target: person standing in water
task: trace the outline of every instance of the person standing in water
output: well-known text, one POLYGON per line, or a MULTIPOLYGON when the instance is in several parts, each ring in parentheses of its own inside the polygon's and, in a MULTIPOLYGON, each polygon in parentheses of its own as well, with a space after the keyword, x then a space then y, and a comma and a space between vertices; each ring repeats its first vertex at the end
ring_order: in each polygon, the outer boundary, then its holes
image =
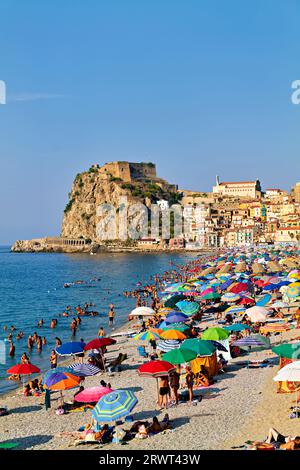
POLYGON ((109 316, 109 326, 112 327, 114 323, 114 314, 115 316, 114 308, 114 304, 111 303, 110 305, 109 316))

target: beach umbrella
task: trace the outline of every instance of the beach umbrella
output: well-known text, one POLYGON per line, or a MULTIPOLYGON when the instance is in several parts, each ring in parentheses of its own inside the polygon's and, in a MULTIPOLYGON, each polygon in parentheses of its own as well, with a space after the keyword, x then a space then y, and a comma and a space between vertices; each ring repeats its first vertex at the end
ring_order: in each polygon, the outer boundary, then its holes
POLYGON ((189 317, 181 312, 172 312, 165 317, 165 320, 167 324, 185 322, 188 318, 189 317))
POLYGON ((93 403, 98 402, 101 397, 108 394, 112 392, 113 390, 107 387, 97 386, 85 389, 76 395, 76 402, 89 403, 93 403))
MULTIPOLYGON (((204 340, 209 343, 210 343, 216 347, 216 349, 222 352, 228 352, 228 349, 220 342, 213 340, 204 340)), ((221 339, 220 341, 222 341, 221 339)))
POLYGON ((196 352, 191 350, 178 348, 168 352, 163 355, 163 360, 177 365, 189 362, 197 357, 197 353, 196 352))
POLYGON ((181 344, 179 340, 162 340, 157 342, 157 348, 164 352, 167 352, 175 348, 178 348, 180 345, 181 344))
POLYGON ((155 340, 160 339, 160 335, 151 331, 147 331, 140 333, 134 336, 133 338, 134 340, 147 341, 155 340))
POLYGON ((85 345, 85 343, 81 342, 67 342, 56 348, 57 355, 58 354, 62 356, 69 356, 83 353, 85 345))
POLYGON ((139 367, 137 371, 140 376, 145 376, 157 378, 160 377, 166 377, 172 372, 176 370, 176 367, 171 363, 163 360, 153 360, 155 361, 150 361, 143 364, 139 367))
POLYGON ((228 314, 228 313, 233 314, 240 314, 240 315, 246 312, 246 308, 242 306, 238 305, 233 305, 225 310, 225 313, 228 314))
POLYGON ((256 306, 264 306, 268 304, 271 299, 272 298, 270 294, 267 294, 265 295, 256 302, 256 306))
POLYGON ((287 291, 287 295, 288 297, 293 299, 299 296, 300 296, 300 287, 296 286, 292 286, 294 287, 288 287, 287 291))
POLYGON ((248 291, 250 287, 246 282, 239 282, 234 285, 229 287, 227 291, 235 294, 239 294, 239 293, 248 291))
POLYGON ((213 292, 209 293, 203 296, 201 296, 201 299, 206 300, 214 300, 222 298, 220 297, 222 296, 218 293, 216 292, 213 292))
POLYGON ((26 364, 17 364, 13 366, 7 370, 7 374, 20 375, 30 375, 34 373, 39 373, 40 371, 40 369, 36 366, 32 364, 28 363, 24 363, 26 364))
POLYGON ((241 298, 238 302, 238 304, 239 306, 243 305, 241 306, 251 305, 255 304, 255 300, 252 298, 248 297, 245 297, 241 298))
POLYGON ((206 340, 212 340, 216 341, 226 339, 229 337, 229 333, 225 330, 222 328, 216 327, 212 327, 207 329, 201 334, 201 339, 206 340))
MULTIPOLYGON (((164 331, 169 330, 176 330, 185 333, 189 328, 189 326, 184 324, 185 323, 173 323, 162 327, 163 332, 164 331)), ((160 335, 161 337, 161 334, 160 335)))
POLYGON ((66 390, 72 388, 73 388, 79 385, 81 380, 77 375, 73 375, 71 371, 69 372, 71 373, 64 372, 66 373, 59 372, 51 374, 45 381, 44 383, 44 387, 54 391, 59 391, 66 390))
POLYGON ((241 298, 239 294, 231 293, 232 292, 228 292, 223 295, 222 294, 221 300, 224 302, 237 302, 241 298))
POLYGON ((180 350, 187 349, 193 351, 198 355, 196 356, 210 356, 214 354, 216 350, 216 347, 209 341, 202 340, 195 338, 191 339, 188 339, 183 342, 180 348, 180 350))
POLYGON ((277 355, 284 358, 293 359, 300 359, 300 342, 294 342, 296 343, 291 343, 281 344, 272 348, 272 351, 277 355))
POLYGON ((185 299, 185 296, 181 294, 182 295, 174 295, 165 301, 164 304, 165 307, 173 308, 176 307, 177 302, 178 302, 185 299))
POLYGON ((108 337, 105 337, 101 338, 97 338, 87 343, 84 347, 84 351, 90 350, 93 349, 100 349, 103 347, 104 347, 116 344, 116 340, 112 338, 108 337))
POLYGON ((48 370, 43 376, 42 380, 42 384, 45 384, 46 381, 51 375, 59 373, 65 373, 74 375, 80 377, 80 374, 77 372, 73 370, 71 371, 69 366, 67 367, 66 365, 65 367, 61 366, 62 367, 57 367, 53 369, 48 370))
POLYGON ((170 330, 165 331, 161 334, 161 338, 164 339, 174 339, 181 340, 186 339, 186 335, 181 332, 177 330, 172 329, 170 330))
POLYGON ((278 371, 276 376, 272 379, 275 381, 280 381, 285 382, 283 381, 292 382, 300 382, 300 361, 293 361, 282 368, 278 371))
POLYGON ((247 315, 251 321, 252 322, 265 322, 268 314, 268 310, 263 307, 255 306, 254 307, 250 307, 247 311, 247 315))
POLYGON ((254 347, 256 348, 259 347, 264 347, 266 346, 265 342, 261 341, 261 340, 256 338, 253 336, 247 336, 238 340, 233 343, 234 346, 237 346, 243 349, 250 349, 254 347))
POLYGON ((132 391, 128 390, 116 390, 101 397, 97 404, 94 408, 92 412, 92 416, 98 423, 107 422, 111 422, 116 421, 128 415, 134 408, 138 401, 135 395, 132 391))
POLYGON ((277 374, 273 379, 274 381, 285 382, 291 382, 296 383, 295 389, 296 393, 296 406, 298 406, 298 389, 300 381, 300 361, 293 361, 285 366, 279 370, 277 374))
POLYGON ((191 315, 195 314, 199 311, 200 305, 196 302, 192 302, 185 300, 179 302, 175 305, 186 315, 191 315))
POLYGON ((143 306, 144 307, 138 307, 131 311, 130 316, 151 316, 155 314, 155 312, 152 308, 143 306))
POLYGON ((101 371, 102 370, 95 366, 90 364, 75 363, 69 366, 69 367, 72 372, 71 373, 73 374, 75 372, 81 376, 82 377, 89 376, 93 376, 101 372, 101 371))
POLYGON ((239 323, 236 323, 231 325, 225 326, 224 325, 224 329, 231 332, 236 332, 243 331, 247 329, 248 330, 252 330, 250 329, 252 328, 247 325, 239 323))

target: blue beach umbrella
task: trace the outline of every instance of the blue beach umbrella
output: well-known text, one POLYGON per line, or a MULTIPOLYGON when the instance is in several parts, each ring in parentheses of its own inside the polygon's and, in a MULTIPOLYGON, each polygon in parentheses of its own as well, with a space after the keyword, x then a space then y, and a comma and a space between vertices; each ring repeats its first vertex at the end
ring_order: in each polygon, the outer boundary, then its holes
POLYGON ((196 314, 199 310, 200 307, 198 303, 196 302, 190 302, 186 300, 184 300, 179 302, 175 305, 186 315, 191 315, 196 314))
POLYGON ((93 418, 98 422, 111 422, 116 421, 123 417, 128 415, 136 405, 138 401, 136 397, 132 391, 128 390, 116 390, 101 397, 99 401, 92 411, 93 418))
POLYGON ((58 347, 56 349, 57 354, 61 355, 62 356, 74 355, 79 354, 84 352, 84 349, 85 343, 81 342, 67 342, 69 343, 65 343, 58 347))
POLYGON ((165 318, 165 320, 167 324, 173 323, 177 323, 184 322, 188 319, 188 316, 180 312, 169 313, 165 318))
POLYGON ((251 330, 251 326, 250 328, 249 326, 244 324, 237 323, 232 325, 224 326, 223 328, 228 331, 240 331, 247 330, 245 329, 251 330))
POLYGON ((271 295, 270 294, 266 294, 263 298, 260 299, 256 302, 256 306, 264 306, 268 304, 271 298, 271 295))

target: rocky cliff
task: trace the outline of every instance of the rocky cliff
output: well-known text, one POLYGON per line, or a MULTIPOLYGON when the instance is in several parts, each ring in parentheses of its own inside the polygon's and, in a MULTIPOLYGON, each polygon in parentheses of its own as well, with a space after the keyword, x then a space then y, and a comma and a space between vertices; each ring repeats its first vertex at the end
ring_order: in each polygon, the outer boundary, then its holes
POLYGON ((75 179, 69 197, 69 201, 65 208, 61 234, 62 238, 80 238, 97 241, 96 227, 100 220, 97 214, 97 208, 103 204, 112 204, 118 211, 122 198, 126 197, 129 204, 141 202, 149 208, 151 204, 160 199, 164 199, 172 203, 177 201, 178 195, 173 185, 170 185, 166 182, 157 178, 155 180, 144 178, 137 180, 125 181, 107 172, 103 172, 101 168, 93 166, 89 171, 78 174, 75 179))
MULTIPOLYGON (((61 233, 61 237, 29 240, 19 240, 12 246, 12 251, 19 252, 40 252, 44 251, 83 252, 90 251, 92 246, 103 243, 97 237, 96 226, 102 220, 97 213, 97 208, 103 204, 110 204, 115 207, 117 215, 123 198, 126 197, 129 205, 135 203, 142 203, 150 210, 151 204, 163 199, 172 204, 177 202, 180 198, 176 186, 170 184, 156 176, 155 166, 151 163, 131 164, 127 162, 114 162, 103 166, 93 165, 88 171, 77 174, 73 183, 64 212, 61 233)), ((118 243, 120 247, 134 248, 134 243, 129 240, 118 243)), ((117 231, 118 229, 118 216, 117 218, 117 231)))

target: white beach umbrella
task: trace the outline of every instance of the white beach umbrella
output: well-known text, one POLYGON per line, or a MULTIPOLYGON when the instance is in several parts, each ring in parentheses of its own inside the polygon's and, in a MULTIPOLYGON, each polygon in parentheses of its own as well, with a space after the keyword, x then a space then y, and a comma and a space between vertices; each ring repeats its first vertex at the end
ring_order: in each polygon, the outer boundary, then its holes
POLYGON ((265 322, 267 318, 268 312, 268 311, 266 308, 257 306, 255 306, 246 310, 246 313, 249 318, 252 322, 265 322))
POLYGON ((293 382, 300 382, 300 361, 295 361, 288 364, 281 369, 279 371, 275 377, 272 379, 275 381, 279 381, 284 382, 282 381, 293 382))
POLYGON ((155 312, 152 308, 148 307, 138 307, 133 310, 132 311, 130 315, 133 316, 151 316, 155 314, 155 312))

